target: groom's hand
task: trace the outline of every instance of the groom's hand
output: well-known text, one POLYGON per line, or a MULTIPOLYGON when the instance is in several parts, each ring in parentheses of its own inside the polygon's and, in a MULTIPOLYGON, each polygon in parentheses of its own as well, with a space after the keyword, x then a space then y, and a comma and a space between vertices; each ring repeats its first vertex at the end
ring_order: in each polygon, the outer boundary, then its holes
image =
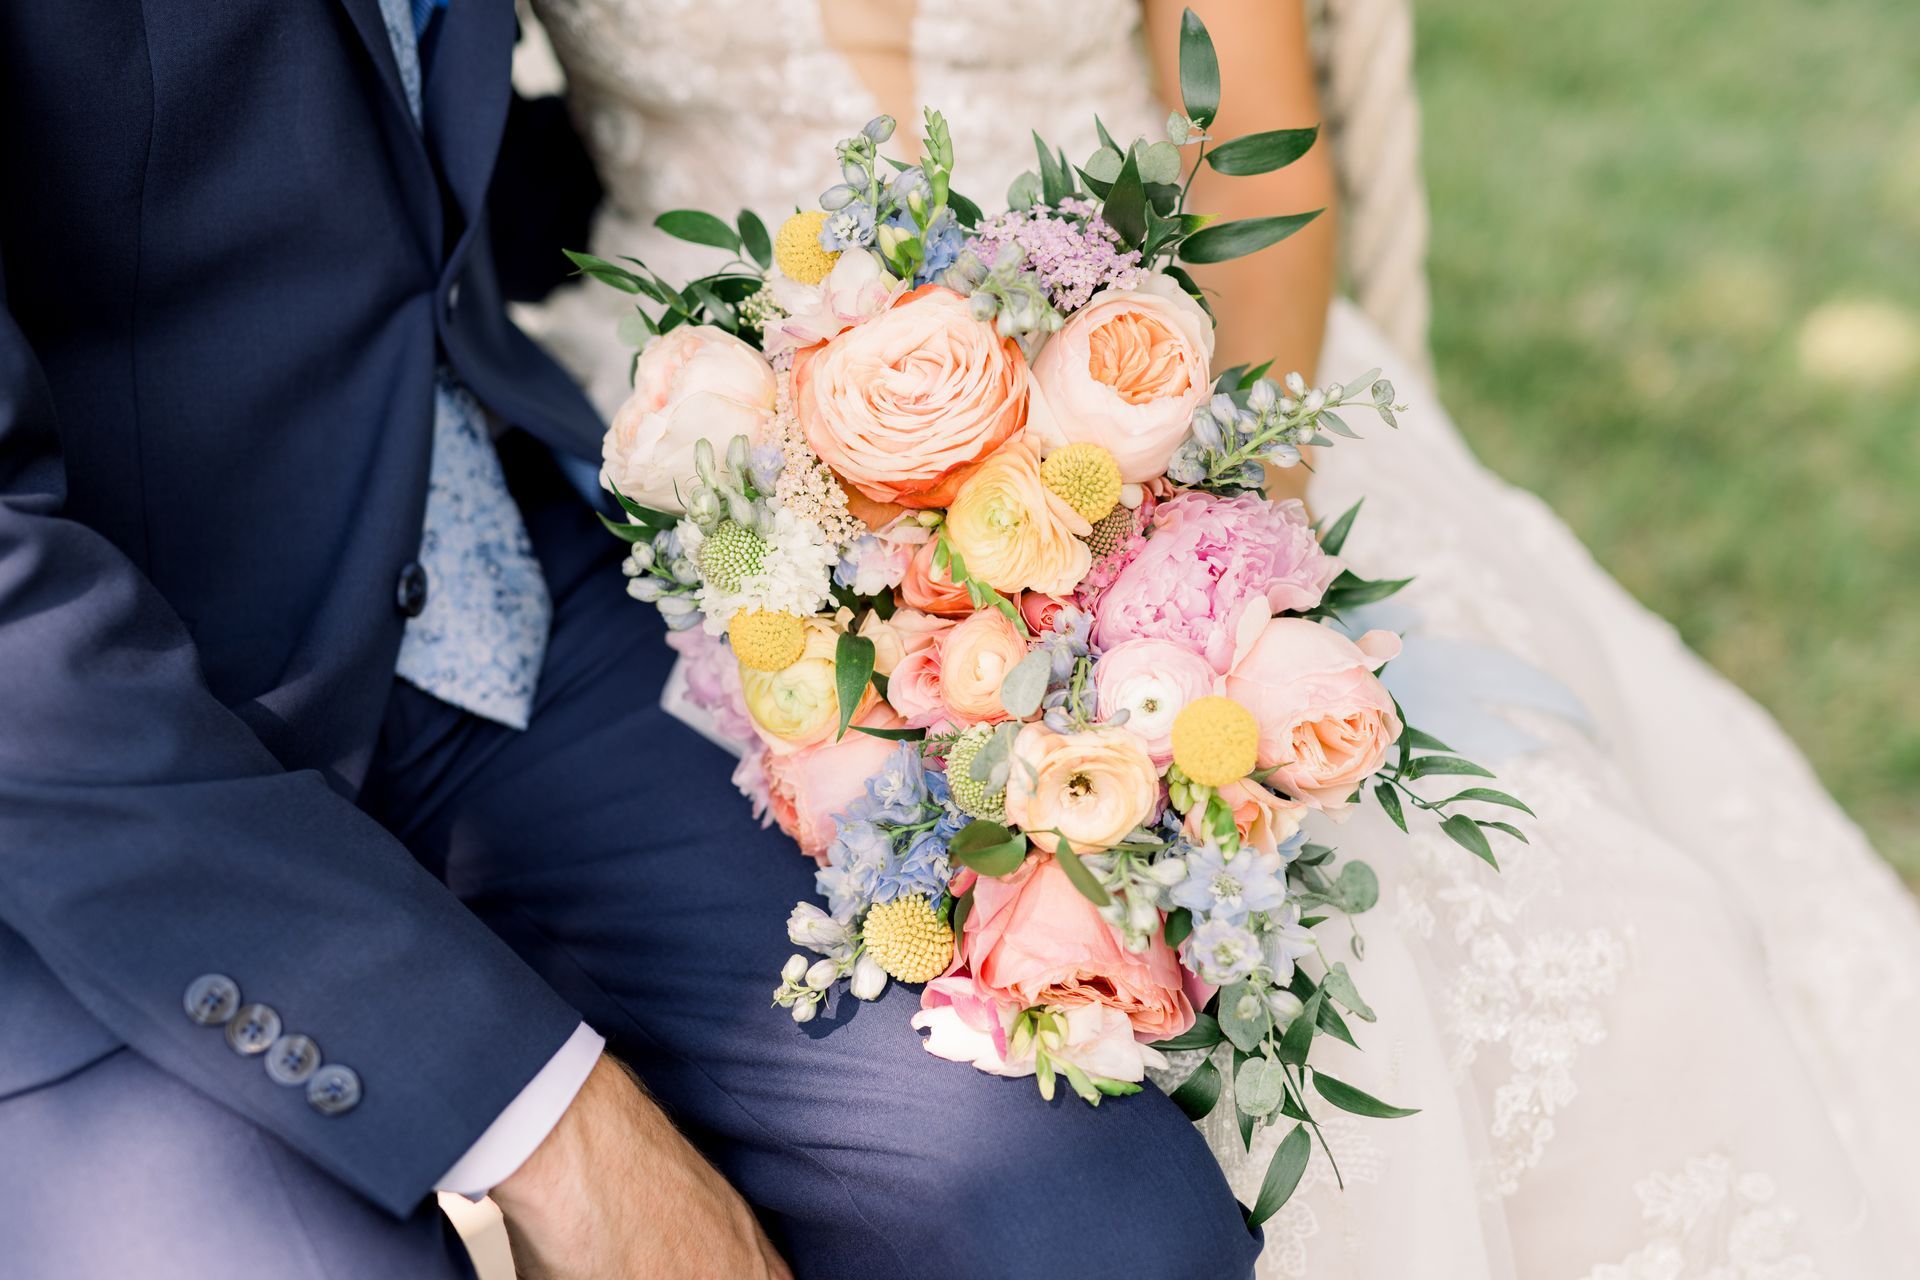
POLYGON ((791 1280, 791 1272, 773 1249, 745 1202, 679 1133, 619 1063, 602 1056, 561 1121, 521 1169, 491 1193, 503 1212, 520 1280, 612 1280, 641 1275, 669 1280, 791 1280))

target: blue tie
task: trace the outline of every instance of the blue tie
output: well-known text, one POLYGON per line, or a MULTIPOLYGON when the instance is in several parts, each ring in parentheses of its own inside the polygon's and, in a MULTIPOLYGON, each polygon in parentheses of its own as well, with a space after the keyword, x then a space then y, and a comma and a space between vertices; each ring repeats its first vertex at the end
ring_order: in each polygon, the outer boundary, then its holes
MULTIPOLYGON (((521 516, 508 491, 483 408, 444 364, 436 372, 434 431, 428 493, 419 557, 429 585, 426 606, 406 624, 396 668, 398 676, 448 703, 515 728, 526 728, 547 642, 551 613, 550 599, 521 516)), ((422 119, 421 69, 417 39, 445 0, 381 0, 381 8, 415 124, 422 119)))

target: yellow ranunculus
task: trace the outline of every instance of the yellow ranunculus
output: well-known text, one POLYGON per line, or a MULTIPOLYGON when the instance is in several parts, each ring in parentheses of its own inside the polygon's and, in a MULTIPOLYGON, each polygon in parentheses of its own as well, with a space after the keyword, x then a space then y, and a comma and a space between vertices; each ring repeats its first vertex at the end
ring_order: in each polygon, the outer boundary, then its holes
MULTIPOLYGON (((840 722, 835 673, 835 653, 839 631, 830 620, 823 618, 805 619, 805 642, 799 659, 777 672, 758 671, 742 665, 740 673, 745 703, 750 716, 768 746, 776 752, 792 751, 831 740, 840 722)), ((855 716, 877 697, 870 683, 855 716)))
POLYGON ((1090 553, 1085 539, 1092 527, 1065 499, 1050 491, 1042 480, 1039 459, 1032 446, 1017 440, 996 452, 975 470, 960 487, 947 513, 946 535, 971 576, 1005 593, 1028 590, 1064 597, 1076 587, 1090 568, 1090 553))

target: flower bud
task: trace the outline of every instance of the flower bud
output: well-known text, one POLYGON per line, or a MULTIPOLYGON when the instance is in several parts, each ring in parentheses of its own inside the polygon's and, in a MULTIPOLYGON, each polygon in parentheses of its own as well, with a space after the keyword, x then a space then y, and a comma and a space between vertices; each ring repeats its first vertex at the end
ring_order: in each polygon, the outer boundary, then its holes
POLYGON ((850 186, 863 187, 868 184, 868 170, 855 160, 849 159, 843 162, 841 174, 844 183, 850 186))
POLYGON ((833 960, 824 958, 813 963, 807 970, 804 976, 806 985, 816 990, 823 990, 831 986, 839 975, 839 967, 833 960))
POLYGON ((665 590, 665 584, 656 579, 636 577, 627 581, 626 590, 628 595, 635 600, 644 603, 655 603, 660 600, 665 590))
POLYGON ((670 619, 692 615, 698 611, 698 604, 693 598, 683 595, 675 595, 662 597, 657 603, 662 615, 670 619))
POLYGON ((870 120, 862 129, 863 134, 877 145, 889 140, 895 131, 896 121, 891 115, 883 114, 870 120))
POLYGON ((858 194, 853 186, 844 184, 837 184, 821 194, 819 201, 822 209, 827 212, 836 212, 854 201, 858 194))
POLYGON ((1170 856, 1162 858, 1146 867, 1141 873, 1144 878, 1164 888, 1172 888, 1187 879, 1187 866, 1184 858, 1177 856, 1170 856))
POLYGON ((1273 990, 1268 993, 1266 999, 1275 1025, 1284 1028, 1303 1013, 1304 1007, 1301 1001, 1289 991, 1281 990, 1273 990))
POLYGON ((1297 398, 1303 396, 1306 391, 1306 385, 1303 376, 1296 371, 1288 373, 1284 380, 1285 386, 1290 395, 1297 398))
POLYGON ((860 1000, 869 1001, 876 999, 884 992, 888 979, 886 972, 872 956, 863 953, 856 962, 851 976, 850 989, 853 995, 860 1000))
POLYGON ((1324 392, 1317 388, 1307 393, 1302 402, 1302 409, 1308 413, 1315 413, 1325 406, 1326 396, 1324 392))
POLYGON ((781 974, 783 982, 790 984, 797 984, 803 979, 809 966, 806 956, 794 954, 788 960, 783 967, 781 974))
POLYGON ((791 1010, 791 1015, 794 1021, 799 1024, 804 1024, 813 1020, 818 1012, 815 1001, 803 999, 794 1003, 791 1010))
POLYGON ((1272 381, 1263 377, 1257 381, 1251 389, 1248 396, 1248 405, 1255 413, 1263 415, 1271 411, 1279 401, 1278 389, 1272 381))

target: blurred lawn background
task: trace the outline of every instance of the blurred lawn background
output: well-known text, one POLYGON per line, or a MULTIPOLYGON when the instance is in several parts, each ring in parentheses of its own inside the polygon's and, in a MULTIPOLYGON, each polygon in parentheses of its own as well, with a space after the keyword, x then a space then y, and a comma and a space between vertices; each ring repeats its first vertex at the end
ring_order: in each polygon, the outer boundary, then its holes
POLYGON ((1445 401, 1483 460, 1548 500, 1623 583, 1784 722, 1834 793, 1911 883, 1920 885, 1920 2, 1860 0, 1817 6, 1783 0, 1620 0, 1604 5, 1497 0, 1416 0, 1417 58, 1433 219, 1434 351, 1445 401))

